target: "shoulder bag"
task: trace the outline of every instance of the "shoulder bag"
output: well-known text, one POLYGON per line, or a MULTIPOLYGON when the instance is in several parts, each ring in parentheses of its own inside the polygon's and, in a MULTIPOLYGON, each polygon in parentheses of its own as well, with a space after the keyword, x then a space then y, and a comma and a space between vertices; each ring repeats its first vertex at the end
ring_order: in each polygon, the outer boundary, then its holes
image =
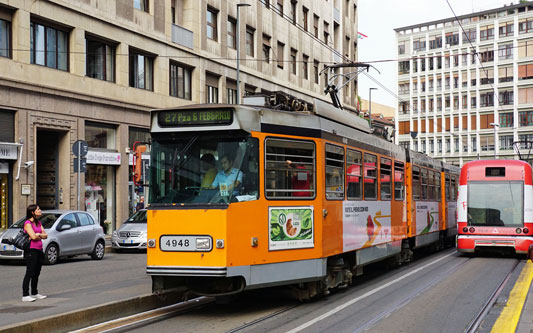
POLYGON ((29 249, 30 245, 30 239, 28 234, 24 232, 23 228, 21 228, 19 232, 12 240, 13 245, 18 248, 25 251, 29 249))

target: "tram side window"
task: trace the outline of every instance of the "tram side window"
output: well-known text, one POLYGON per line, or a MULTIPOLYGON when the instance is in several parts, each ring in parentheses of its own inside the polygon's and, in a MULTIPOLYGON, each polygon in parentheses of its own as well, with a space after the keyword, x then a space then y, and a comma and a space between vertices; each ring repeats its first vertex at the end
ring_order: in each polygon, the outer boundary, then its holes
POLYGON ((326 199, 344 199, 344 148, 329 144, 326 144, 325 160, 326 176, 326 199))
POLYGON ((377 199, 377 156, 365 153, 364 156, 364 200, 371 199, 377 199))
POLYGON ((346 160, 347 166, 347 196, 349 200, 360 199, 362 198, 362 186, 363 182, 361 181, 362 165, 362 152, 358 151, 347 149, 347 156, 346 160))
POLYGON ((450 175, 446 174, 445 177, 445 193, 446 201, 451 201, 450 192, 450 175))
POLYGON ((428 170, 424 168, 422 168, 421 171, 421 200, 427 200, 428 198, 428 170))
POLYGON ((457 198, 456 199, 457 191, 457 182, 456 184, 457 177, 453 176, 452 178, 451 176, 451 194, 450 192, 451 201, 455 201, 457 198))
POLYGON ((265 186, 266 198, 271 199, 310 199, 315 197, 315 146, 313 142, 292 140, 267 138, 265 144, 265 186))
POLYGON ((420 176, 421 176, 420 172, 420 168, 416 166, 413 166, 412 171, 412 178, 413 196, 413 200, 420 200, 420 183, 421 181, 420 176))
POLYGON ((385 158, 381 158, 380 167, 380 192, 381 200, 392 200, 392 160, 385 158))
POLYGON ((441 177, 440 172, 436 172, 435 175, 435 197, 436 201, 441 201, 441 177))
POLYGON ((395 161, 394 166, 394 192, 395 200, 400 200, 400 201, 404 199, 404 193, 405 189, 404 184, 404 163, 395 161))
POLYGON ((428 170, 428 181, 427 185, 428 191, 427 196, 428 194, 428 199, 429 201, 433 201, 435 200, 435 196, 434 175, 435 174, 433 170, 428 170))

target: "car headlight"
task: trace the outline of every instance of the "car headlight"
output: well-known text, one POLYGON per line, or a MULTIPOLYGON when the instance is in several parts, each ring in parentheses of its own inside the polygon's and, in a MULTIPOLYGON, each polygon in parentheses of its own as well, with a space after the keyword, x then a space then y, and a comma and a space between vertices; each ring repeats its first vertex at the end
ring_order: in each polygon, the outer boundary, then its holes
POLYGON ((114 237, 118 237, 118 234, 116 230, 114 232, 113 230, 112 236, 114 237))
POLYGON ((210 241, 211 242, 210 238, 196 238, 196 249, 200 249, 209 250, 211 247, 210 241))

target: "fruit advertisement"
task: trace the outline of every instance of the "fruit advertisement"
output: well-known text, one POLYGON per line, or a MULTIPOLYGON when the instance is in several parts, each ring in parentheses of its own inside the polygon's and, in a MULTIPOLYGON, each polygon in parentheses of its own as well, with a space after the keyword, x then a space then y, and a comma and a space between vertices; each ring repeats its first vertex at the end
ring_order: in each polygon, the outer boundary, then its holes
POLYGON ((348 251, 368 247, 374 245, 386 243, 391 241, 391 206, 390 202, 374 202, 352 201, 344 201, 343 206, 343 250, 348 251))
POLYGON ((314 230, 313 207, 269 207, 269 250, 279 250, 305 248, 310 248, 314 247, 314 230))
POLYGON ((439 231, 439 215, 438 202, 416 202, 416 235, 425 234, 430 232, 439 231))

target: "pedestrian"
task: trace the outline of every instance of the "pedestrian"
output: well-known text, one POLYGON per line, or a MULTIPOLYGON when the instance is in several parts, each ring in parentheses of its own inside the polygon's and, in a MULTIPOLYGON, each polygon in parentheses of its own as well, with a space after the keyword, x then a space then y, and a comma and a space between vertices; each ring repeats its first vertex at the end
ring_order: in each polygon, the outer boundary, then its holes
POLYGON ((144 196, 140 196, 140 199, 136 206, 136 211, 138 211, 142 209, 144 209, 144 202, 145 198, 144 196))
POLYGON ((32 302, 38 299, 44 299, 46 296, 39 294, 37 289, 39 277, 44 258, 42 239, 47 239, 47 234, 39 219, 42 215, 40 207, 36 204, 32 204, 27 207, 26 220, 24 223, 24 232, 28 234, 31 241, 29 249, 23 252, 26 260, 26 270, 22 285, 23 293, 22 302, 32 302), (31 283, 31 296, 29 292, 30 281, 31 283))

